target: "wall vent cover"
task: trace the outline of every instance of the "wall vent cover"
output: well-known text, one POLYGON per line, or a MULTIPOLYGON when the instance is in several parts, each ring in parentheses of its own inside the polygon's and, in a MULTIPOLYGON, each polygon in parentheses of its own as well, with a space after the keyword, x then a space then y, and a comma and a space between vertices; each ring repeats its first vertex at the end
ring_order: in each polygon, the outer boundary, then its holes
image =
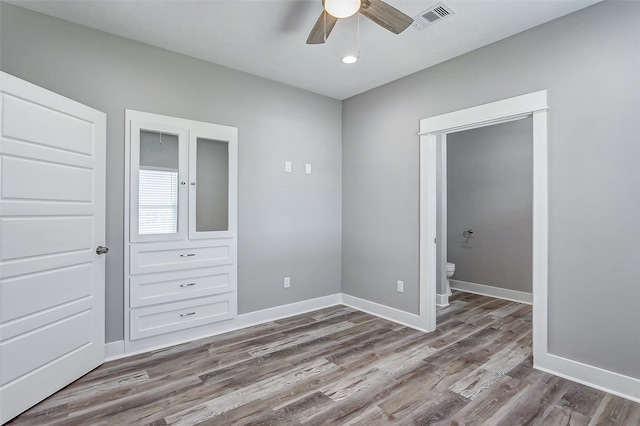
POLYGON ((441 2, 426 10, 413 17, 414 21, 413 26, 419 30, 422 30, 456 13, 451 7, 442 2, 441 2))

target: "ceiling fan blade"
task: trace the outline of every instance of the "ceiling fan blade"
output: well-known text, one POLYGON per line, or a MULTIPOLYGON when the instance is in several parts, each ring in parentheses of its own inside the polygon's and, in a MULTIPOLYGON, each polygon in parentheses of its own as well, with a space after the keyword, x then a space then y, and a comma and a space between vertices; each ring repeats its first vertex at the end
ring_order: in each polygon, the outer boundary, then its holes
POLYGON ((398 35, 413 23, 413 19, 390 5, 380 0, 362 0, 362 5, 359 11, 365 16, 374 22, 392 32, 398 35))
POLYGON ((336 23, 338 19, 330 15, 323 10, 320 16, 316 22, 310 33, 306 42, 306 44, 321 44, 325 42, 332 30, 336 23))

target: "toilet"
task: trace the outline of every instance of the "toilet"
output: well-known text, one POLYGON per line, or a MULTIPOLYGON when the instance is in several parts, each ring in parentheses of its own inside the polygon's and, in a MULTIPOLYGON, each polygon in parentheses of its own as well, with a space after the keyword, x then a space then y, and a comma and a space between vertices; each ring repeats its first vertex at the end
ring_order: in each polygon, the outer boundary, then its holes
POLYGON ((449 281, 454 274, 455 270, 455 264, 447 261, 446 266, 446 274, 447 278, 446 287, 446 293, 449 297, 452 293, 451 290, 450 281, 449 281))

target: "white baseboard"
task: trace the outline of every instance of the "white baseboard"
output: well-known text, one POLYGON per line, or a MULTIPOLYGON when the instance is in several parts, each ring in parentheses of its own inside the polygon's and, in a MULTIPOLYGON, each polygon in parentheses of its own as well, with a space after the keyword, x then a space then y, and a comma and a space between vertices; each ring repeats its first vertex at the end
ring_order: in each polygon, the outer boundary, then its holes
POLYGON ((364 312, 410 327, 422 331, 426 331, 421 322, 420 316, 366 300, 342 293, 342 304, 364 312))
POLYGON ((534 368, 556 375, 575 382, 613 394, 632 401, 640 403, 640 379, 634 378, 606 370, 593 366, 551 354, 546 354, 541 357, 534 357, 534 368))
POLYGON ((436 294, 436 306, 440 307, 444 307, 449 306, 449 300, 448 302, 449 297, 448 294, 436 294))
POLYGON ((294 303, 252 312, 245 314, 238 315, 235 320, 237 328, 243 328, 297 315, 337 305, 341 304, 341 293, 331 295, 317 298, 294 303))
POLYGON ((474 283, 456 280, 450 280, 451 289, 498 298, 528 304, 532 304, 533 302, 532 294, 530 293, 507 289, 497 287, 474 283))
POLYGON ((105 361, 110 361, 130 356, 209 337, 268 322, 324 308, 341 304, 341 294, 340 293, 303 301, 239 315, 232 319, 206 328, 200 327, 192 332, 185 330, 181 332, 180 339, 175 340, 168 344, 162 343, 156 343, 149 345, 141 344, 137 346, 138 341, 132 343, 133 350, 125 352, 125 344, 123 340, 105 344, 105 361))
POLYGON ((105 343, 105 360, 108 361, 116 359, 121 358, 129 355, 125 355, 124 344, 123 340, 105 343))
MULTIPOLYGON (((231 321, 225 323, 224 327, 217 329, 212 333, 197 338, 203 338, 300 314, 340 304, 422 331, 426 331, 420 325, 420 316, 345 294, 335 294, 318 298, 239 315, 231 321)), ((551 354, 534 357, 534 368, 640 403, 640 379, 633 378, 551 354)), ((531 304, 521 295, 505 294, 496 295, 496 291, 484 289, 497 289, 493 287, 459 281, 451 280, 452 288, 465 291, 531 304), (459 287, 457 283, 471 284, 474 291, 459 287)), ((109 361, 149 351, 157 348, 141 350, 133 352, 125 353, 123 340, 105 344, 105 358, 109 361)), ((438 295, 438 301, 444 301, 449 296, 445 295, 438 295)), ((184 341, 171 343, 173 345, 182 343, 196 339, 190 338, 184 341)))

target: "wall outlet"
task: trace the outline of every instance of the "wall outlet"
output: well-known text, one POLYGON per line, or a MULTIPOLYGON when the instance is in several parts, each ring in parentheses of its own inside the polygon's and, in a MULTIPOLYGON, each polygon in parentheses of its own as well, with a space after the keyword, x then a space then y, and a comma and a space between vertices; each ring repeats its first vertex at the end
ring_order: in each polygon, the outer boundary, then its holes
POLYGON ((284 288, 290 288, 290 277, 284 277, 284 288))
POLYGON ((305 170, 306 174, 311 174, 311 165, 310 163, 306 163, 305 166, 305 170))
POLYGON ((403 281, 398 280, 397 283, 397 292, 401 292, 401 294, 404 290, 404 285, 403 281))
POLYGON ((291 161, 285 161, 285 172, 291 172, 292 170, 292 165, 291 161))

